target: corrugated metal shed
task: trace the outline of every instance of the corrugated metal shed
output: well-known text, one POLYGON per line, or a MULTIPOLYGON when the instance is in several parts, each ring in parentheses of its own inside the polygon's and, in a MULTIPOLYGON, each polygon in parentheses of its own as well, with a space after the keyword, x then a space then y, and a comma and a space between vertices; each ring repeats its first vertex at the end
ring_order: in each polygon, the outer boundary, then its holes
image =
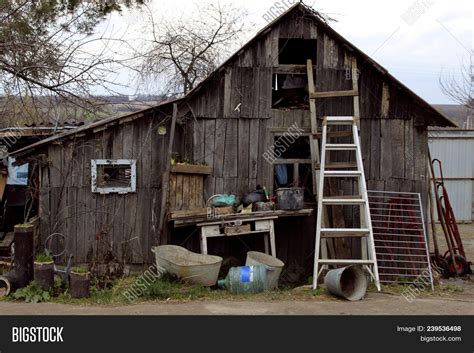
MULTIPOLYGON (((432 158, 436 158, 442 161, 445 182, 455 214, 456 218, 458 222, 473 222, 474 204, 474 130, 433 130, 429 132, 429 146, 432 158)), ((435 171, 438 177, 438 170, 435 171)))

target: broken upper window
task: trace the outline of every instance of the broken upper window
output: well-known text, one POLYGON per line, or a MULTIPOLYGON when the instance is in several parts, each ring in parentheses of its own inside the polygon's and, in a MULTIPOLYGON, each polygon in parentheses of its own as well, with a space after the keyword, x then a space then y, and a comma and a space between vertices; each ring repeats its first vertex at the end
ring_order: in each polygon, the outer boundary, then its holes
POLYGON ((306 65, 308 59, 312 59, 313 65, 316 65, 317 55, 317 43, 316 39, 305 39, 283 38, 279 38, 279 65, 306 65))
POLYGON ((307 76, 302 74, 274 74, 272 81, 272 109, 309 109, 309 96, 308 91, 307 76))
POLYGON ((92 185, 92 192, 99 193, 131 193, 136 191, 136 160, 92 160, 91 163, 92 185))

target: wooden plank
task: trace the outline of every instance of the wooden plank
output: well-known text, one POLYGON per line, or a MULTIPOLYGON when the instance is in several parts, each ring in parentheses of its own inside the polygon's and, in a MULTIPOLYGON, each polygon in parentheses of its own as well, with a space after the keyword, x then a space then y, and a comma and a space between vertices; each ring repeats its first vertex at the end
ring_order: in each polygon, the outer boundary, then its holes
POLYGON ((234 118, 240 118, 241 114, 242 106, 244 102, 244 94, 242 84, 242 74, 243 68, 234 65, 232 71, 231 94, 230 112, 230 116, 234 118))
POLYGON ((310 98, 316 99, 317 98, 322 98, 343 97, 351 97, 358 96, 358 91, 356 90, 346 90, 344 91, 336 91, 318 92, 310 93, 310 98))
POLYGON ((383 82, 382 92, 381 111, 381 115, 382 119, 385 119, 389 117, 390 101, 389 87, 387 83, 383 82))
POLYGON ((323 67, 326 68, 337 68, 338 64, 338 51, 336 42, 331 38, 327 35, 325 33, 323 37, 324 43, 323 67))
POLYGON ((197 199, 196 207, 204 207, 206 201, 204 193, 203 179, 199 176, 195 176, 195 178, 199 180, 195 181, 195 194, 197 199))
POLYGON ((170 235, 168 231, 167 220, 169 210, 168 208, 165 216, 163 236, 158 233, 159 225, 159 216, 161 208, 160 202, 163 196, 162 191, 160 187, 151 187, 151 191, 150 193, 151 197, 149 205, 151 212, 149 212, 148 235, 148 242, 146 256, 146 264, 154 263, 156 261, 154 256, 151 251, 151 248, 154 246, 168 244, 169 242, 170 235))
POLYGON ((391 179, 393 167, 392 158, 391 126, 390 121, 386 119, 381 119, 381 138, 380 144, 381 148, 380 157, 381 155, 380 164, 380 178, 384 180, 391 179))
POLYGON ((413 139, 414 145, 414 149, 413 153, 414 157, 414 180, 421 180, 425 181, 428 177, 428 170, 427 166, 428 156, 428 145, 427 130, 422 128, 413 128, 414 135, 413 139))
POLYGON ((355 118, 358 126, 360 127, 359 123, 360 115, 359 96, 358 89, 359 91, 358 84, 359 72, 357 62, 357 60, 355 56, 353 56, 351 61, 352 63, 352 91, 357 93, 354 97, 353 99, 354 109, 353 115, 355 118))
POLYGON ((134 263, 140 264, 142 263, 146 263, 148 251, 149 251, 149 242, 150 226, 151 218, 150 220, 151 212, 150 213, 151 205, 151 196, 150 194, 151 190, 147 188, 142 188, 138 194, 137 213, 135 226, 138 231, 135 236, 139 239, 139 248, 135 249, 139 251, 134 255, 134 263))
POLYGON ((250 140, 249 133, 250 125, 250 121, 241 119, 238 122, 238 166, 237 170, 238 174, 238 188, 237 193, 242 194, 248 191, 249 168, 250 150, 249 142, 250 140))
MULTIPOLYGON (((310 146, 312 163, 313 189, 313 194, 317 195, 318 191, 319 179, 319 173, 316 169, 316 165, 320 164, 320 157, 318 141, 314 136, 318 133, 317 120, 316 104, 314 98, 309 100, 310 107, 310 111, 311 131, 313 135, 313 138, 310 138, 310 146)), ((313 75, 313 66, 311 60, 307 60, 308 89, 310 96, 315 93, 315 83, 313 75)))
POLYGON ((140 239, 138 238, 140 234, 136 231, 136 219, 138 203, 138 196, 137 192, 132 194, 128 194, 125 196, 127 205, 124 210, 124 220, 123 233, 124 231, 122 242, 120 245, 121 249, 121 256, 122 260, 126 263, 132 263, 135 257, 134 254, 138 251, 140 239))
POLYGON ((224 162, 224 166, 223 173, 224 177, 237 177, 238 175, 237 167, 238 155, 238 148, 237 150, 238 142, 238 120, 228 120, 226 128, 226 135, 224 147, 225 151, 224 162))
MULTIPOLYGON (((269 192, 273 192, 273 165, 268 161, 264 158, 260 157, 259 160, 259 164, 257 182, 259 184, 266 187, 269 192)), ((259 151, 261 151, 260 156, 271 146, 272 146, 273 142, 271 141, 272 135, 267 128, 271 123, 271 121, 261 120, 260 123, 260 134, 259 151)))
POLYGON ((133 144, 134 128, 134 124, 132 123, 127 123, 123 125, 122 126, 122 154, 124 159, 133 159, 137 157, 133 155, 133 144))
POLYGON ((78 215, 77 208, 77 199, 78 187, 69 187, 67 191, 67 202, 68 206, 67 223, 67 232, 66 236, 68 240, 67 241, 67 245, 66 249, 70 250, 66 254, 76 254, 77 252, 78 241, 77 230, 77 219, 78 215))
POLYGON ((168 206, 170 210, 175 210, 176 208, 176 198, 177 178, 177 174, 173 173, 171 174, 170 175, 170 184, 169 191, 168 206))
POLYGON ((222 146, 225 146, 227 119, 216 119, 215 143, 219 147, 214 149, 214 160, 213 173, 215 177, 222 177, 224 168, 224 160, 225 148, 222 148, 222 146))
POLYGON ((190 180, 191 176, 187 174, 185 174, 181 176, 183 181, 182 186, 182 209, 186 209, 190 208, 191 201, 190 198, 190 180))
POLYGON ((137 188, 143 187, 143 171, 141 158, 142 154, 141 127, 136 120, 133 124, 133 136, 132 140, 133 144, 132 151, 133 155, 133 159, 137 159, 137 166, 136 164, 137 172, 137 188))
POLYGON ((203 174, 208 175, 212 173, 212 167, 208 165, 203 165, 183 164, 179 164, 171 166, 170 172, 172 173, 193 174, 203 174))
POLYGON ((232 84, 232 67, 228 66, 229 67, 226 67, 225 75, 224 88, 224 117, 230 117, 232 114, 231 106, 232 84))
MULTIPOLYGON (((140 132, 142 144, 141 145, 141 154, 140 163, 142 176, 141 177, 143 187, 150 187, 152 179, 153 172, 152 147, 153 119, 144 118, 139 121, 140 122, 141 132, 140 132)), ((169 153, 167 157, 168 164, 165 163, 166 170, 169 174, 169 169, 171 158, 169 153)), ((169 134, 174 136, 174 130, 169 134)))
POLYGON ((413 124, 413 120, 404 120, 404 150, 405 160, 404 158, 405 164, 404 169, 405 173, 404 177, 409 180, 414 180, 414 174, 415 170, 414 161, 415 161, 414 154, 414 139, 413 124))
POLYGON ((197 209, 182 210, 172 211, 170 214, 170 220, 173 220, 182 218, 186 218, 196 216, 207 216, 207 208, 195 208, 197 209))
MULTIPOLYGON (((206 165, 212 167, 214 164, 215 142, 216 134, 216 119, 207 119, 205 122, 205 146, 204 150, 205 152, 204 161, 206 165)), ((211 174, 204 179, 204 185, 205 195, 211 196, 215 193, 214 190, 215 186, 214 181, 214 176, 215 175, 211 174)))
POLYGON ((260 122, 256 119, 250 121, 249 132, 249 142, 248 140, 249 148, 249 158, 248 162, 249 178, 249 190, 255 190, 257 183, 258 169, 259 149, 259 126, 260 122))
POLYGON ((179 210, 181 210, 183 205, 183 179, 184 179, 182 174, 177 174, 176 179, 176 208, 179 210))
POLYGON ((371 119, 369 120, 365 119, 364 118, 365 122, 370 121, 370 168, 367 174, 368 179, 376 180, 380 180, 381 160, 381 119, 371 119))
POLYGON ((392 146, 391 150, 392 166, 392 177, 397 178, 404 178, 405 173, 404 169, 405 165, 405 143, 404 139, 405 131, 404 121, 397 119, 390 119, 391 142, 392 146))
MULTIPOLYGON (((280 65, 272 67, 272 72, 275 74, 307 74, 307 66, 303 64, 304 65, 280 65)), ((313 70, 317 69, 317 65, 313 65, 313 70)))
POLYGON ((198 179, 203 177, 201 176, 191 174, 189 175, 188 176, 188 192, 189 194, 188 199, 189 205, 188 203, 188 208, 192 209, 196 207, 197 202, 196 189, 196 182, 198 179))
POLYGON ((216 177, 215 180, 215 190, 216 194, 223 194, 224 192, 224 178, 220 177, 216 177))
MULTIPOLYGON (((95 226, 95 207, 96 203, 94 194, 91 191, 91 176, 90 172, 91 168, 91 160, 96 158, 96 139, 84 141, 83 156, 83 160, 85 172, 82 186, 79 192, 78 203, 80 218, 77 219, 78 227, 78 235, 79 237, 76 248, 80 250, 79 255, 83 262, 92 261, 93 251, 92 239, 95 239, 95 235, 96 231, 95 226)), ((75 261, 79 261, 79 259, 75 259, 75 261)))
POLYGON ((173 151, 173 147, 175 132, 178 111, 178 107, 176 103, 173 106, 173 110, 170 135, 168 147, 166 155, 164 159, 164 163, 165 169, 163 173, 162 180, 161 191, 162 189, 162 197, 160 205, 158 227, 158 232, 157 232, 159 239, 156 239, 157 244, 161 242, 161 236, 162 236, 165 224, 165 216, 167 209, 168 194, 170 179, 171 157, 173 151))
POLYGON ((205 124, 204 120, 200 119, 198 120, 194 120, 193 125, 193 162, 197 164, 200 163, 204 163, 205 153, 205 124))
POLYGON ((272 85, 272 73, 270 68, 261 67, 259 70, 259 75, 258 82, 255 83, 256 90, 258 86, 258 92, 259 98, 258 103, 259 109, 258 117, 262 119, 265 118, 270 118, 272 117, 271 113, 272 93, 271 89, 272 85))
POLYGON ((255 103, 259 104, 258 103, 257 98, 254 91, 254 69, 251 67, 240 68, 241 72, 241 94, 242 98, 240 110, 240 117, 244 118, 255 117, 252 115, 255 103))
POLYGON ((371 121, 367 119, 363 119, 360 123, 360 144, 363 163, 364 172, 368 178, 370 173, 371 153, 371 121))

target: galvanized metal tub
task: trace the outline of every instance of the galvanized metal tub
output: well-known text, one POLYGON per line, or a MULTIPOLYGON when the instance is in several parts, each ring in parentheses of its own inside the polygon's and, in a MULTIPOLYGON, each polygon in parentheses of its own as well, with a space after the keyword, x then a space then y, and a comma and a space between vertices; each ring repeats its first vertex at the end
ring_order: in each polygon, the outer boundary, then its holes
POLYGON ((255 251, 247 252, 246 266, 250 266, 263 265, 266 269, 266 290, 272 290, 278 288, 278 281, 282 270, 284 266, 283 262, 277 258, 267 254, 255 251))
POLYGON ((156 258, 157 266, 163 268, 171 274, 175 275, 182 280, 189 283, 207 286, 212 286, 216 284, 219 272, 223 259, 218 256, 197 254, 179 246, 171 245, 164 245, 151 248, 156 258))
POLYGON ((353 265, 345 267, 331 270, 325 276, 324 282, 328 291, 332 294, 346 299, 350 301, 354 301, 361 300, 365 295, 367 289, 368 283, 367 275, 361 267, 356 265, 353 265))

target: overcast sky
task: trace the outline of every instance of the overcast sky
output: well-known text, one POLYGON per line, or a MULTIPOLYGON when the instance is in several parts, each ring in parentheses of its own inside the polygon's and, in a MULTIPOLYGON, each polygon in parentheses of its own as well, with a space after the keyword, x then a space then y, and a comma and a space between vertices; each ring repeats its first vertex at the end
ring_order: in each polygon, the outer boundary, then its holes
MULTIPOLYGON (((440 91, 438 81, 441 72, 450 73, 459 71, 460 62, 468 62, 473 49, 473 0, 399 0, 395 1, 367 0, 307 0, 305 3, 337 20, 331 24, 339 33, 387 69, 397 78, 430 103, 452 104, 440 91)), ((116 35, 124 35, 128 38, 138 38, 146 36, 145 26, 146 16, 137 11, 125 12, 121 15, 113 15, 100 27, 105 27, 116 35)), ((247 10, 249 23, 255 24, 255 31, 260 29, 267 24, 263 17, 270 7, 275 5, 275 0, 221 0, 221 3, 230 2, 247 10)), ((183 11, 188 12, 193 11, 192 0, 154 0, 152 7, 154 13, 166 14, 171 17, 179 15, 183 11)), ((124 71, 112 78, 127 86, 118 89, 121 93, 133 95, 138 92, 151 93, 138 88, 133 74, 124 71)), ((280 3, 291 3, 296 0, 279 0, 280 3)), ((249 38, 242 38, 243 43, 249 38)))

